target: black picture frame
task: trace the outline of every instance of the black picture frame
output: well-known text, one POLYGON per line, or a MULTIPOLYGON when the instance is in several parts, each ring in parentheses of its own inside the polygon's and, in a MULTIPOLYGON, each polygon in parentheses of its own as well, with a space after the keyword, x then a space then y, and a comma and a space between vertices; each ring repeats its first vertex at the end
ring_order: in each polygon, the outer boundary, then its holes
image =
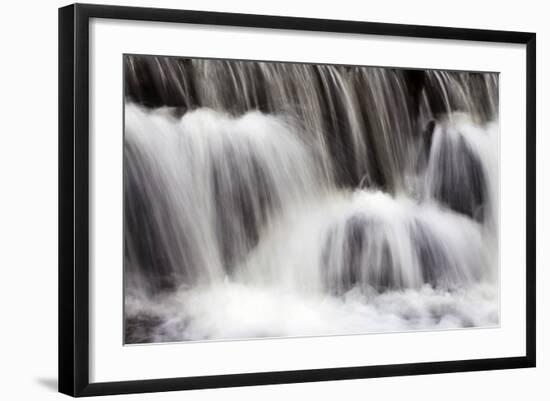
POLYGON ((424 26, 241 14, 97 5, 75 4, 59 8, 59 391, 72 396, 84 396, 257 385, 395 376, 534 367, 536 362, 536 313, 535 309, 536 243, 535 133, 536 107, 536 33, 424 26), (89 74, 89 22, 91 18, 151 21, 245 27, 361 34, 522 44, 526 46, 526 161, 526 255, 526 353, 522 356, 514 357, 389 365, 269 372, 114 382, 89 383, 89 202, 89 74))

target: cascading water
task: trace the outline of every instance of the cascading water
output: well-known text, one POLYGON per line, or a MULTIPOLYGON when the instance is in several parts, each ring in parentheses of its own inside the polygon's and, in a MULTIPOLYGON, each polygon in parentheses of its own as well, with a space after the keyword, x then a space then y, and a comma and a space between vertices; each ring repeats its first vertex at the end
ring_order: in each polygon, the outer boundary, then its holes
POLYGON ((127 343, 332 334, 498 325, 498 297, 498 74, 408 70, 364 67, 190 59, 146 56, 125 56, 125 330, 127 343))

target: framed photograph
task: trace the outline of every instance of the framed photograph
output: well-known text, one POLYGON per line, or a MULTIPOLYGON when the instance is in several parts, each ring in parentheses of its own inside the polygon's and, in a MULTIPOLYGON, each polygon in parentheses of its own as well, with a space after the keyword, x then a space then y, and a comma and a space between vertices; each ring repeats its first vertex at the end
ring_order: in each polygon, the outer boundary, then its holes
POLYGON ((77 4, 59 9, 59 391, 74 396, 83 396, 533 367, 535 361, 535 34, 531 33, 271 16, 77 4))

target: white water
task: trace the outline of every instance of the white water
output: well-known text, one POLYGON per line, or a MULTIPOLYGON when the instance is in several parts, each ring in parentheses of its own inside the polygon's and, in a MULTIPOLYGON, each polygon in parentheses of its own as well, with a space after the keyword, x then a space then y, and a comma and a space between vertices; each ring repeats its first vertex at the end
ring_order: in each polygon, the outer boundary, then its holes
MULTIPOLYGON (((236 117, 206 108, 197 108, 176 119, 167 109, 147 110, 128 102, 125 111, 125 142, 136 153, 126 161, 127 175, 134 178, 137 189, 126 192, 126 203, 137 197, 144 199, 149 218, 131 228, 142 227, 145 240, 138 243, 127 239, 125 316, 149 327, 143 335, 146 342, 335 334, 493 326, 499 324, 498 295, 498 198, 497 129, 495 124, 477 125, 466 114, 452 114, 437 124, 426 165, 412 170, 409 162, 391 167, 403 183, 392 194, 375 188, 344 188, 337 185, 331 171, 332 160, 326 149, 325 136, 310 136, 296 118, 285 114, 264 114, 252 111, 236 117), (471 170, 470 153, 478 159, 482 201, 471 198, 472 187, 460 187, 472 181, 457 173, 471 170), (452 209, 452 201, 456 198, 477 212, 473 219, 452 209), (453 190, 448 204, 444 200, 449 186, 453 190), (137 262, 151 260, 150 266, 137 262)), ((418 158, 420 145, 405 152, 411 160, 418 158)))
POLYGON ((494 284, 478 284, 452 293, 425 286, 419 289, 387 292, 377 295, 365 295, 353 289, 340 298, 321 294, 305 294, 274 287, 267 287, 228 281, 207 286, 181 290, 154 300, 147 300, 130 297, 126 303, 126 313, 130 316, 140 315, 157 316, 161 321, 147 335, 147 342, 160 342, 190 340, 203 340, 324 335, 359 334, 381 332, 396 332, 414 330, 452 329, 471 327, 491 327, 499 324, 498 294, 494 284))

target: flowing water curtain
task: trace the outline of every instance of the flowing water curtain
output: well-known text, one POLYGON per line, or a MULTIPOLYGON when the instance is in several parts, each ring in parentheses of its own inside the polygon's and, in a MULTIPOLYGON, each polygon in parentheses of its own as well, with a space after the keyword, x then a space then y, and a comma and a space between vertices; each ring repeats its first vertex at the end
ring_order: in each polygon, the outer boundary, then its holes
POLYGON ((126 226, 127 252, 132 263, 143 265, 147 277, 158 273, 152 290, 161 290, 164 283, 193 284, 223 279, 259 240, 260 233, 277 213, 321 195, 328 186, 314 149, 307 147, 284 121, 254 111, 238 118, 207 109, 197 109, 178 119, 160 110, 153 111, 127 104, 125 116, 126 196, 126 226))
POLYGON ((476 122, 482 124, 495 120, 498 116, 499 99, 498 92, 498 73, 492 73, 456 72, 432 70, 429 70, 425 72, 426 83, 425 87, 426 96, 423 100, 427 103, 432 115, 436 117, 441 114, 448 114, 454 111, 461 111, 467 113, 476 122))

